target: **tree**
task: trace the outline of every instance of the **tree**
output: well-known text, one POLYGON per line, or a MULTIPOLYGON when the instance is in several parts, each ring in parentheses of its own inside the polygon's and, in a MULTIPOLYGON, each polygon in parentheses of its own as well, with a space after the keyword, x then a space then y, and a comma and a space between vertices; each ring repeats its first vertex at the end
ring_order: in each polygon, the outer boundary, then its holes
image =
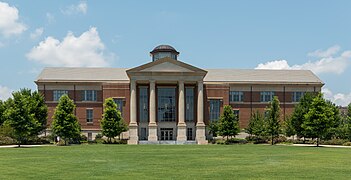
POLYGON ((4 102, 0 100, 0 126, 4 123, 5 119, 5 113, 6 107, 5 106, 5 102, 4 102))
POLYGON ((274 96, 272 101, 269 104, 266 110, 267 110, 266 125, 266 131, 269 136, 271 136, 271 144, 274 145, 274 138, 278 137, 279 136, 280 128, 280 108, 279 101, 277 96, 274 96))
POLYGON ((319 142, 321 138, 325 136, 328 132, 334 125, 334 114, 333 110, 322 97, 322 94, 319 94, 313 99, 310 110, 308 112, 305 116, 305 120, 302 125, 306 132, 306 136, 309 137, 313 138, 317 138, 317 146, 319 146, 319 142))
POLYGON ((305 120, 305 116, 308 112, 311 107, 312 101, 315 96, 314 94, 310 93, 305 93, 303 97, 302 96, 299 102, 295 107, 293 113, 291 117, 291 124, 293 127, 296 134, 299 138, 307 136, 306 135, 305 131, 302 126, 302 125, 305 120))
POLYGON ((264 124, 264 120, 262 115, 257 109, 257 111, 253 113, 251 117, 247 129, 246 127, 246 132, 251 135, 259 136, 263 136, 265 131, 264 124))
POLYGON ((34 93, 30 93, 31 95, 31 99, 32 99, 29 109, 31 114, 33 114, 35 119, 39 122, 39 126, 35 127, 31 133, 31 135, 35 136, 39 134, 42 134, 45 129, 46 131, 47 125, 48 109, 46 103, 45 105, 45 100, 43 95, 40 93, 36 91, 32 92, 34 93))
POLYGON ((341 116, 340 112, 339 107, 335 105, 335 104, 328 100, 326 100, 326 103, 328 107, 332 110, 333 114, 333 116, 330 122, 331 123, 327 133, 321 138, 325 139, 338 138, 339 133, 338 132, 340 128, 342 128, 343 125, 344 127, 344 123, 341 116))
POLYGON ((345 130, 345 136, 350 142, 351 140, 351 103, 348 105, 347 114, 344 121, 345 125, 344 124, 345 130))
POLYGON ((219 121, 212 121, 211 123, 210 121, 209 128, 209 133, 212 134, 212 137, 217 137, 218 129, 218 125, 219 127, 218 122, 219 121))
POLYGON ((288 137, 293 136, 297 133, 296 132, 293 125, 292 120, 292 118, 291 117, 287 117, 284 122, 283 127, 284 134, 288 137))
POLYGON ((31 111, 32 109, 31 105, 35 102, 33 102, 33 98, 28 94, 28 90, 24 89, 21 90, 13 93, 13 99, 10 99, 6 102, 8 102, 8 106, 5 112, 6 124, 7 122, 9 126, 13 128, 13 134, 18 143, 18 147, 29 137, 33 135, 33 134, 41 125, 37 118, 36 120, 36 115, 31 111))
POLYGON ((74 114, 74 110, 75 108, 74 102, 67 96, 69 95, 63 95, 59 100, 59 102, 56 108, 53 116, 52 129, 52 133, 57 136, 61 137, 64 141, 66 146, 69 140, 73 138, 77 138, 79 137, 81 132, 81 128, 77 118, 74 114))
POLYGON ((225 108, 224 109, 223 114, 220 116, 218 129, 219 133, 219 135, 224 136, 226 136, 228 141, 229 136, 233 136, 237 135, 240 131, 239 125, 238 118, 234 113, 231 106, 227 105, 223 107, 225 108))
POLYGON ((117 110, 117 105, 112 98, 109 98, 105 100, 104 107, 104 112, 103 117, 101 121, 102 134, 108 138, 108 142, 111 143, 111 139, 119 135, 127 130, 127 125, 125 124, 120 111, 117 110))

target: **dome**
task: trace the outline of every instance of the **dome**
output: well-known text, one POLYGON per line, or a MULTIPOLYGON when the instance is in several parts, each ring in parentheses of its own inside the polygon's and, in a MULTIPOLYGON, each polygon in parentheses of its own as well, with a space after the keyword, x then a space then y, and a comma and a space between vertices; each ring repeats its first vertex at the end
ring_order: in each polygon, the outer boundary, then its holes
POLYGON ((178 54, 180 53, 178 52, 177 52, 175 48, 169 45, 159 45, 153 49, 150 53, 153 54, 157 52, 172 52, 178 54))

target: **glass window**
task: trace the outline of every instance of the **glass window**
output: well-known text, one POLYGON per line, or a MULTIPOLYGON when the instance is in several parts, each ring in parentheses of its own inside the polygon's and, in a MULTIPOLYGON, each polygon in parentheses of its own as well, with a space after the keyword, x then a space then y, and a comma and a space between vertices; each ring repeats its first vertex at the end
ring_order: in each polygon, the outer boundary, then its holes
POLYGON ((268 102, 272 100, 274 95, 274 92, 272 91, 264 91, 260 93, 260 101, 263 102, 268 102))
POLYGON ((97 101, 97 91, 95 90, 84 90, 83 93, 83 101, 97 101))
POLYGON ((220 100, 210 100, 210 113, 209 111, 210 117, 210 119, 211 123, 213 121, 217 121, 219 119, 220 113, 220 100))
POLYGON ((292 98, 293 102, 299 102, 301 98, 304 94, 304 92, 293 92, 293 97, 292 98))
POLYGON ((140 133, 139 140, 146 140, 148 139, 147 135, 148 137, 147 133, 147 129, 145 128, 140 128, 140 133))
POLYGON ((240 116, 238 115, 240 115, 240 111, 236 109, 234 110, 233 111, 236 116, 237 116, 237 117, 239 121, 240 116))
POLYGON ((191 128, 187 128, 187 133, 186 131, 187 139, 188 140, 194 140, 193 135, 193 129, 191 128))
POLYGON ((230 102, 243 102, 244 98, 243 97, 243 92, 241 91, 230 91, 230 102))
POLYGON ((69 93, 68 92, 67 90, 54 90, 53 93, 53 101, 59 101, 59 100, 61 97, 62 96, 69 93))
POLYGON ((176 121, 176 97, 176 88, 166 88, 162 87, 157 89, 158 95, 158 121, 163 122, 161 121, 166 121, 171 122, 176 121))
POLYGON ((141 87, 140 85, 139 90, 139 121, 142 122, 148 122, 149 116, 148 109, 149 105, 148 98, 148 88, 146 87, 141 87))
POLYGON ((185 106, 185 120, 189 122, 193 122, 194 120, 194 87, 186 87, 185 90, 185 95, 186 97, 185 102, 186 100, 185 104, 186 108, 185 106))
POLYGON ((120 111, 122 118, 123 116, 123 106, 124 102, 122 98, 115 98, 113 99, 117 106, 117 110, 120 111))
POLYGON ((88 123, 92 123, 93 121, 93 109, 86 109, 86 122, 88 123))

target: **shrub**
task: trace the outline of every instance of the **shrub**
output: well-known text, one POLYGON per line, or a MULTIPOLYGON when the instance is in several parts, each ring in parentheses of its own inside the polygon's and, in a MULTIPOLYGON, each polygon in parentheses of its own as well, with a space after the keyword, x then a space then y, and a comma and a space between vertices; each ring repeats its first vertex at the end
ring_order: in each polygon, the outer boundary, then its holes
POLYGON ((255 144, 263 144, 268 143, 268 138, 264 136, 249 136, 245 138, 248 142, 251 142, 255 144))
POLYGON ((0 136, 0 145, 9 145, 16 144, 16 141, 10 137, 2 136, 0 136))
MULTIPOLYGON (((282 143, 287 142, 287 138, 284 136, 280 136, 275 138, 274 139, 274 143, 282 143)), ((270 140, 267 142, 271 144, 271 140, 270 140)))
POLYGON ((320 144, 329 145, 342 145, 347 142, 348 142, 348 140, 340 139, 339 139, 333 138, 335 139, 321 141, 320 144))
POLYGON ((95 139, 102 139, 103 135, 100 133, 98 133, 95 137, 95 139))
POLYGON ((249 142, 245 139, 236 138, 232 138, 227 140, 226 139, 225 144, 245 144, 249 142))
POLYGON ((351 142, 346 142, 342 145, 345 146, 351 146, 351 142))

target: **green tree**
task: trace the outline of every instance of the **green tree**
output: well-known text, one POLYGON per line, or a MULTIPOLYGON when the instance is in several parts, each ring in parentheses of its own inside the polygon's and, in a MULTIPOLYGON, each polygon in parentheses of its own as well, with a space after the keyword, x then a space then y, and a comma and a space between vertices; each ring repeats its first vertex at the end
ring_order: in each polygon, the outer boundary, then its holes
POLYGON ((6 123, 12 127, 13 131, 14 138, 17 140, 18 146, 18 147, 27 139, 31 136, 32 136, 36 129, 41 126, 40 122, 36 119, 35 115, 31 110, 31 106, 33 103, 33 99, 27 94, 27 90, 24 89, 19 91, 12 94, 13 95, 13 99, 9 99, 8 102, 8 106, 5 112, 6 123))
POLYGON ((348 105, 347 114, 344 120, 344 126, 345 138, 347 138, 350 142, 351 140, 351 103, 348 105))
POLYGON ((269 104, 266 110, 267 110, 266 123, 266 132, 271 138, 271 143, 273 146, 274 142, 274 139, 279 136, 280 128, 280 104, 277 96, 274 96, 272 101, 269 104))
POLYGON ((5 106, 5 102, 4 102, 0 100, 0 126, 4 123, 5 119, 5 113, 6 107, 5 106))
POLYGON ((261 113, 257 110, 257 111, 253 113, 251 117, 247 129, 246 127, 246 132, 251 135, 259 136, 263 136, 265 131, 264 120, 264 119, 261 113))
POLYGON ((293 136, 297 133, 296 132, 293 125, 292 120, 292 118, 291 117, 287 117, 284 122, 283 127, 284 134, 288 137, 293 136))
POLYGON ((228 141, 229 136, 233 136, 237 135, 240 131, 239 125, 238 118, 234 113, 231 106, 225 104, 223 114, 220 116, 218 129, 219 135, 224 136, 226 136, 228 141))
POLYGON ((309 111, 309 110, 311 107, 312 101, 315 96, 314 94, 310 93, 305 93, 303 97, 301 98, 299 102, 295 107, 293 113, 291 117, 291 123, 297 136, 300 138, 303 137, 307 136, 306 135, 304 128, 303 129, 302 125, 305 120, 305 116, 309 111))
POLYGON ((74 102, 67 96, 69 95, 63 95, 59 100, 59 102, 56 108, 53 116, 52 129, 53 134, 63 139, 66 145, 69 140, 73 138, 80 138, 81 128, 77 118, 74 114, 74 111, 75 107, 74 102))
POLYGON ((335 104, 328 100, 326 100, 326 103, 328 107, 332 110, 333 114, 333 116, 330 122, 331 123, 327 133, 322 137, 324 139, 339 138, 340 134, 338 133, 339 129, 343 127, 344 125, 344 124, 343 120, 341 116, 339 107, 335 105, 335 104))
POLYGON ((305 116, 305 120, 302 125, 306 132, 306 136, 309 137, 313 138, 317 138, 317 146, 319 146, 319 142, 321 138, 325 136, 334 125, 334 114, 333 110, 324 99, 323 100, 322 94, 319 94, 313 99, 310 110, 308 112, 305 116))
POLYGON ((210 121, 209 128, 209 133, 212 134, 212 137, 217 137, 218 129, 218 125, 219 127, 218 122, 219 121, 212 121, 211 123, 210 121))
POLYGON ((102 134, 108 138, 108 142, 111 143, 111 139, 115 137, 128 130, 127 126, 123 119, 121 115, 121 112, 117 110, 117 105, 112 98, 109 98, 105 100, 104 107, 104 112, 103 117, 101 121, 102 134))

